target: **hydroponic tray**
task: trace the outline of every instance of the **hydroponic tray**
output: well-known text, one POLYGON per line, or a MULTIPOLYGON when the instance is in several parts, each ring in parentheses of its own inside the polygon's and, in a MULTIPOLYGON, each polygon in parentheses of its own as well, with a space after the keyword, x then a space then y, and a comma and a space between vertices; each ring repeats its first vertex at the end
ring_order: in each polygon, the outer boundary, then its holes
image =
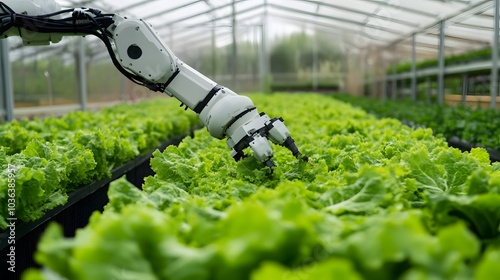
MULTIPOLYGON (((461 138, 456 137, 452 137, 446 140, 451 147, 457 148, 463 151, 469 151, 473 148, 478 147, 480 147, 480 146, 470 144, 469 142, 459 139, 461 138)), ((493 149, 485 147, 481 147, 481 148, 483 148, 488 152, 490 156, 490 160, 493 162, 500 162, 500 151, 493 149)))

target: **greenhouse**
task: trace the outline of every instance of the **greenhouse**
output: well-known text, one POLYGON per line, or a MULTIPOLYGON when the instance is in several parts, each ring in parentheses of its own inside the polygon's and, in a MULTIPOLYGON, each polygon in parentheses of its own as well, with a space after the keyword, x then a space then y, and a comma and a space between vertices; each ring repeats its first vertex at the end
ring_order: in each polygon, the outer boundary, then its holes
POLYGON ((500 117, 499 70, 500 0, 354 0, 348 1, 332 0, 0 0, 0 279, 47 280, 148 280, 403 279, 497 279, 500 274, 500 117))

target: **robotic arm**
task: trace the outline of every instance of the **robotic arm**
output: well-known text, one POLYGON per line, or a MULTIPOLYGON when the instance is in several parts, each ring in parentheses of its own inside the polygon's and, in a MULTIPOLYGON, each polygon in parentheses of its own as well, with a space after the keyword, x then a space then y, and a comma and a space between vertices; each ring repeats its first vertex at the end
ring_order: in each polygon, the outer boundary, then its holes
POLYGON ((232 91, 217 84, 178 59, 159 37, 151 25, 140 19, 130 19, 114 14, 106 14, 96 9, 82 8, 62 10, 54 0, 4 0, 0 5, 0 39, 12 36, 22 37, 24 45, 46 45, 59 42, 63 36, 77 36, 94 35, 103 41, 115 66, 121 73, 134 82, 155 91, 163 92, 178 99, 183 105, 197 113, 200 119, 212 136, 218 139, 227 139, 227 144, 232 151, 232 157, 237 161, 244 157, 244 150, 249 147, 257 159, 272 170, 274 165, 272 161, 273 153, 269 140, 290 150, 295 157, 308 161, 308 158, 300 153, 282 118, 270 118, 264 113, 259 113, 250 98, 238 95, 232 91))

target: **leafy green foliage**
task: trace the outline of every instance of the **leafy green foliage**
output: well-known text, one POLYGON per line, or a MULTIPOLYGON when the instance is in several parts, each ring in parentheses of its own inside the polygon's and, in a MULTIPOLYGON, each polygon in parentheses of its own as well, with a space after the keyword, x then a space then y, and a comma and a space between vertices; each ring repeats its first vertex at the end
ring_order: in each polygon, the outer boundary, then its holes
POLYGON ((500 194, 489 193, 480 195, 467 197, 461 196, 442 196, 444 195, 432 196, 429 199, 429 209, 434 217, 435 221, 440 225, 453 223, 458 220, 462 220, 467 222, 472 230, 480 237, 484 239, 493 239, 499 237, 500 215, 500 194))
MULTIPOLYGON (((190 128, 199 123, 198 119, 194 113, 185 113, 173 99, 157 99, 135 104, 124 104, 102 110, 97 113, 83 112, 73 112, 59 118, 51 117, 41 120, 22 120, 0 125, 0 142, 2 146, 0 156, 1 177, 0 182, 0 205, 7 205, 8 173, 8 164, 15 166, 16 202, 16 217, 24 221, 31 221, 41 218, 47 210, 66 203, 69 192, 93 181, 110 177, 112 170, 174 136, 188 132, 190 128)), ((7 207, 0 207, 0 228, 6 228, 7 207)))
MULTIPOLYGON (((109 191, 110 202, 103 213, 96 213, 86 228, 78 232, 75 238, 62 238, 56 226, 50 229, 43 241, 47 246, 37 252, 37 260, 52 273, 70 279, 354 279, 479 279, 497 271, 499 243, 498 191, 500 187, 500 171, 486 160, 482 148, 465 154, 448 147, 444 139, 433 137, 431 129, 412 129, 393 119, 377 119, 365 112, 325 96, 300 94, 288 95, 252 95, 257 106, 271 115, 282 115, 302 152, 310 157, 312 165, 295 159, 285 148, 274 146, 276 167, 273 175, 269 176, 267 168, 250 156, 239 162, 233 160, 224 142, 210 137, 206 131, 197 131, 194 138, 185 139, 178 147, 169 147, 162 153, 156 152, 150 162, 156 174, 147 178, 142 190, 137 189, 123 178, 113 183, 109 191), (62 260, 60 256, 65 253, 69 243, 71 253, 62 260), (62 250, 49 250, 50 245, 62 250)), ((50 279, 37 270, 25 275, 26 280, 50 279)))
POLYGON ((321 280, 337 279, 354 280, 364 279, 359 274, 355 272, 353 265, 347 260, 343 259, 333 259, 333 258, 318 264, 314 264, 303 269, 292 270, 276 263, 266 263, 260 268, 252 274, 252 280, 264 280, 287 279, 321 280))
POLYGON ((499 131, 500 123, 500 111, 491 109, 475 109, 468 107, 457 107, 441 105, 417 103, 408 101, 400 101, 388 100, 384 101, 367 98, 344 95, 335 95, 336 99, 348 102, 367 111, 381 118, 393 118, 398 119, 407 124, 413 126, 424 126, 432 129, 436 135, 441 135, 447 138, 457 137, 474 145, 493 149, 500 150, 500 135, 499 131))

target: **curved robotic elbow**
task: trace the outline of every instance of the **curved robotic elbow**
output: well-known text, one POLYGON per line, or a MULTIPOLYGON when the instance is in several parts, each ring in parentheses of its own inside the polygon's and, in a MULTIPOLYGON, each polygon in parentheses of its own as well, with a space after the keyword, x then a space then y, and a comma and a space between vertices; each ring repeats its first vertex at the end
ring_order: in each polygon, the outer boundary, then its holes
POLYGON ((99 37, 105 44, 115 66, 129 79, 152 90, 163 92, 178 99, 183 105, 197 113, 211 135, 219 139, 227 138, 227 143, 235 160, 239 160, 245 156, 244 150, 249 147, 258 160, 272 169, 274 165, 272 161, 273 153, 269 140, 274 143, 290 149, 294 156, 307 161, 307 157, 301 155, 294 142, 282 118, 271 119, 264 113, 259 113, 250 98, 238 95, 229 89, 222 87, 178 59, 159 37, 151 25, 140 19, 129 19, 113 14, 106 14, 94 9, 74 9, 60 10, 56 2, 37 0, 4 0, 4 3, 0 2, 0 33, 1 37, 20 36, 25 44, 43 44, 56 43, 64 36, 86 35, 90 34, 99 37), (43 19, 44 26, 36 26, 36 19, 43 19), (116 48, 111 48, 113 42, 116 48))

